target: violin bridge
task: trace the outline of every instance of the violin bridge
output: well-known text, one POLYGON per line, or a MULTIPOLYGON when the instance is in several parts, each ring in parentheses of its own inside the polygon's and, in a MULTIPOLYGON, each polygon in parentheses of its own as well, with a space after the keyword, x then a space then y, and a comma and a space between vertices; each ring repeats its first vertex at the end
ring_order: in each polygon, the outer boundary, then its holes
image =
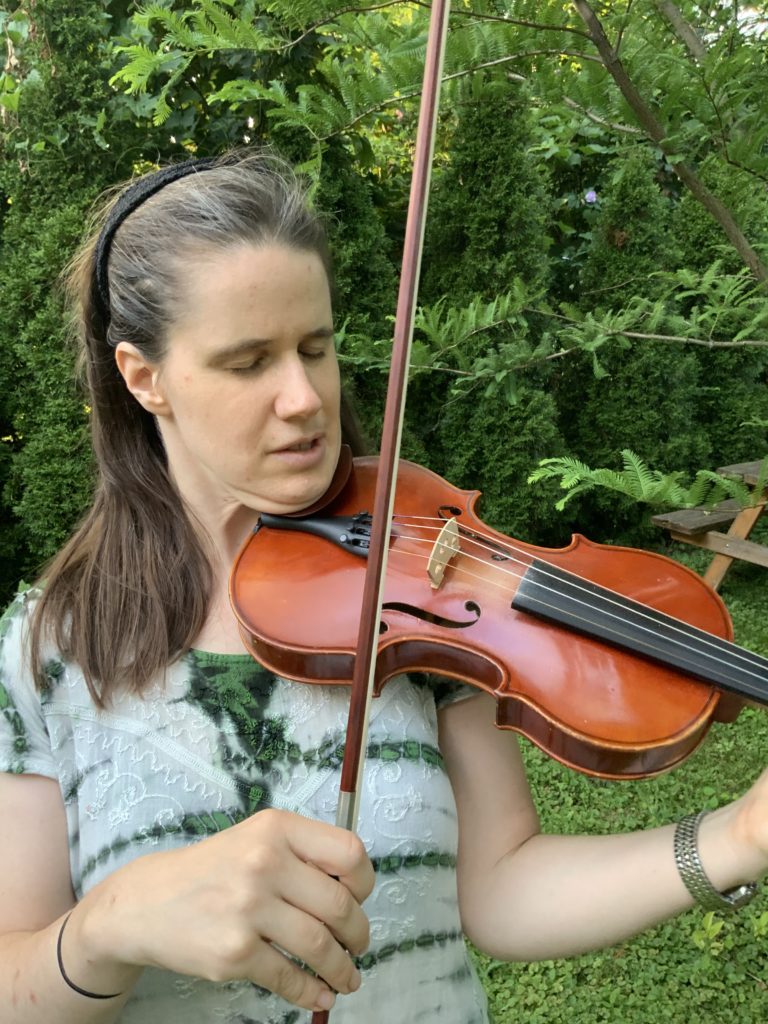
POLYGON ((455 518, 447 520, 436 540, 429 558, 427 572, 433 589, 438 589, 442 584, 446 568, 450 562, 460 550, 460 545, 458 524, 455 518))

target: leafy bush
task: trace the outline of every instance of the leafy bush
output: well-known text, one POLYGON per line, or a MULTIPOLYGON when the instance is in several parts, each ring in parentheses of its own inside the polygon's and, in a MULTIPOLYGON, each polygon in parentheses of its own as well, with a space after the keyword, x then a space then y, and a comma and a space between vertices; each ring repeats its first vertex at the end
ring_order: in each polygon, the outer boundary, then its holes
POLYGON ((87 507, 92 484, 85 401, 73 382, 75 359, 58 279, 81 237, 86 211, 103 188, 130 175, 139 145, 153 146, 152 133, 135 123, 122 97, 115 97, 107 87, 110 21, 100 0, 85 0, 75 13, 66 0, 38 0, 26 22, 29 31, 18 37, 15 72, 19 81, 18 100, 3 126, 0 190, 5 199, 0 238, 0 309, 0 378, 6 382, 0 401, 3 426, 0 478, 5 523, 0 601, 6 599, 22 576, 34 576, 62 542, 87 507), (110 108, 114 119, 107 125, 106 109, 110 108))
POLYGON ((430 218, 425 244, 422 296, 428 302, 449 294, 454 302, 468 301, 476 295, 488 299, 508 290, 516 277, 533 286, 548 279, 549 222, 552 210, 545 167, 527 152, 532 140, 528 98, 493 81, 462 103, 458 110, 450 144, 450 157, 444 168, 436 173, 430 203, 430 218))

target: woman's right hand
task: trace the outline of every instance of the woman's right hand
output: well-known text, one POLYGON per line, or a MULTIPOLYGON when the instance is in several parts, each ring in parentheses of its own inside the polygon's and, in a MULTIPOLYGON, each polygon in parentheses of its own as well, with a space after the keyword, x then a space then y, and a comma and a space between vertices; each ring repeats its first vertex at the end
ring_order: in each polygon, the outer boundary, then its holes
POLYGON ((102 992, 106 977, 118 978, 121 967, 153 966, 214 981, 247 980, 274 992, 295 1005, 309 1009, 327 1009, 333 1003, 333 992, 348 993, 357 989, 361 981, 350 955, 362 953, 368 945, 368 921, 360 905, 373 889, 374 871, 360 840, 351 832, 285 811, 265 810, 221 833, 181 850, 146 855, 117 871, 88 894, 73 913, 64 936, 63 958, 69 974, 83 987, 102 992), (296 957, 308 967, 298 966, 290 957, 296 957))

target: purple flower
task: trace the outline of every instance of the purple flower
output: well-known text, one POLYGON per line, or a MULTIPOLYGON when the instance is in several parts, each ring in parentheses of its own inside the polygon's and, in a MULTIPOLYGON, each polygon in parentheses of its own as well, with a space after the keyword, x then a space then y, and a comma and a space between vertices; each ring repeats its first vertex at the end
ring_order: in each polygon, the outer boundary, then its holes
POLYGON ((584 197, 584 201, 588 204, 594 204, 598 201, 598 197, 597 193, 594 189, 590 189, 585 193, 584 197))

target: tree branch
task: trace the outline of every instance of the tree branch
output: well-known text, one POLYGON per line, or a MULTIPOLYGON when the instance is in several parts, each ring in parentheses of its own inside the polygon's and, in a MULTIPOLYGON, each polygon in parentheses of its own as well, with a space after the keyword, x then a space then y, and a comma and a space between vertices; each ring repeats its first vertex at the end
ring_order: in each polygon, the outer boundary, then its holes
MULTIPOLYGON (((600 22, 586 0, 573 0, 576 9, 583 20, 608 72, 613 79, 647 135, 665 154, 668 159, 673 155, 671 146, 667 142, 664 129, 634 85, 622 63, 611 46, 600 22)), ((689 164, 670 160, 672 168, 697 201, 704 207, 720 227, 754 277, 764 285, 768 285, 768 270, 739 227, 730 211, 717 196, 708 190, 689 164)))
MULTIPOLYGON (((486 62, 443 76, 442 84, 474 73, 480 70, 498 66, 525 58, 535 56, 559 54, 563 53, 583 59, 602 63, 599 58, 589 55, 567 51, 563 51, 559 50, 539 50, 509 55, 486 62)), ((321 142, 325 142, 352 128, 367 117, 378 111, 394 104, 400 104, 404 101, 421 95, 421 86, 408 92, 402 93, 398 96, 389 98, 363 111, 344 126, 317 140, 321 142)), ((509 72, 506 78, 522 83, 529 81, 525 76, 509 72)))
MULTIPOLYGON (((631 339, 659 341, 673 343, 685 343, 710 348, 768 347, 768 340, 754 339, 743 339, 739 341, 714 341, 710 339, 702 339, 683 336, 666 335, 638 332, 607 328, 595 321, 595 326, 607 335, 626 337, 631 339)), ((583 322, 559 313, 548 310, 544 310, 533 307, 524 307, 523 311, 545 316, 560 320, 576 325, 582 324, 583 322)))
MULTIPOLYGON (((569 33, 588 40, 590 38, 588 33, 572 26, 562 25, 550 25, 499 15, 493 15, 467 10, 454 10, 450 14, 457 17, 470 17, 476 20, 496 22, 530 28, 541 31, 553 31, 569 33)), ((375 5, 351 6, 340 9, 333 14, 310 25, 301 35, 285 44, 279 51, 290 49, 323 26, 334 22, 343 14, 361 14, 396 6, 403 6, 405 0, 386 0, 375 5)), ((431 9, 431 4, 425 0, 406 0, 410 5, 431 9)))
POLYGON ((680 10, 672 0, 656 0, 656 5, 662 15, 670 24, 678 37, 686 47, 693 58, 698 62, 703 61, 706 55, 706 49, 694 28, 687 21, 680 10))
POLYGON ((644 134, 641 129, 627 125, 608 121, 568 97, 563 97, 563 103, 570 108, 579 111, 589 120, 598 125, 618 132, 637 136, 644 134))
POLYGON ((682 343, 706 347, 711 349, 720 348, 768 347, 768 340, 743 339, 737 342, 717 341, 680 336, 660 335, 656 334, 626 331, 609 331, 605 333, 621 335, 625 337, 643 340, 652 340, 676 343, 682 343))
MULTIPOLYGON (((707 50, 696 30, 684 17, 672 0, 656 0, 657 6, 662 14, 670 23, 679 39, 684 43, 693 59, 698 63, 702 62, 707 54, 707 50)), ((768 180, 767 176, 733 159, 729 154, 727 131, 716 99, 705 76, 702 71, 701 82, 720 128, 720 144, 723 157, 726 163, 764 182, 768 180)))
POLYGON ((629 22, 633 4, 633 0, 627 0, 627 5, 625 13, 617 35, 615 47, 615 51, 618 56, 623 40, 624 32, 629 22))

